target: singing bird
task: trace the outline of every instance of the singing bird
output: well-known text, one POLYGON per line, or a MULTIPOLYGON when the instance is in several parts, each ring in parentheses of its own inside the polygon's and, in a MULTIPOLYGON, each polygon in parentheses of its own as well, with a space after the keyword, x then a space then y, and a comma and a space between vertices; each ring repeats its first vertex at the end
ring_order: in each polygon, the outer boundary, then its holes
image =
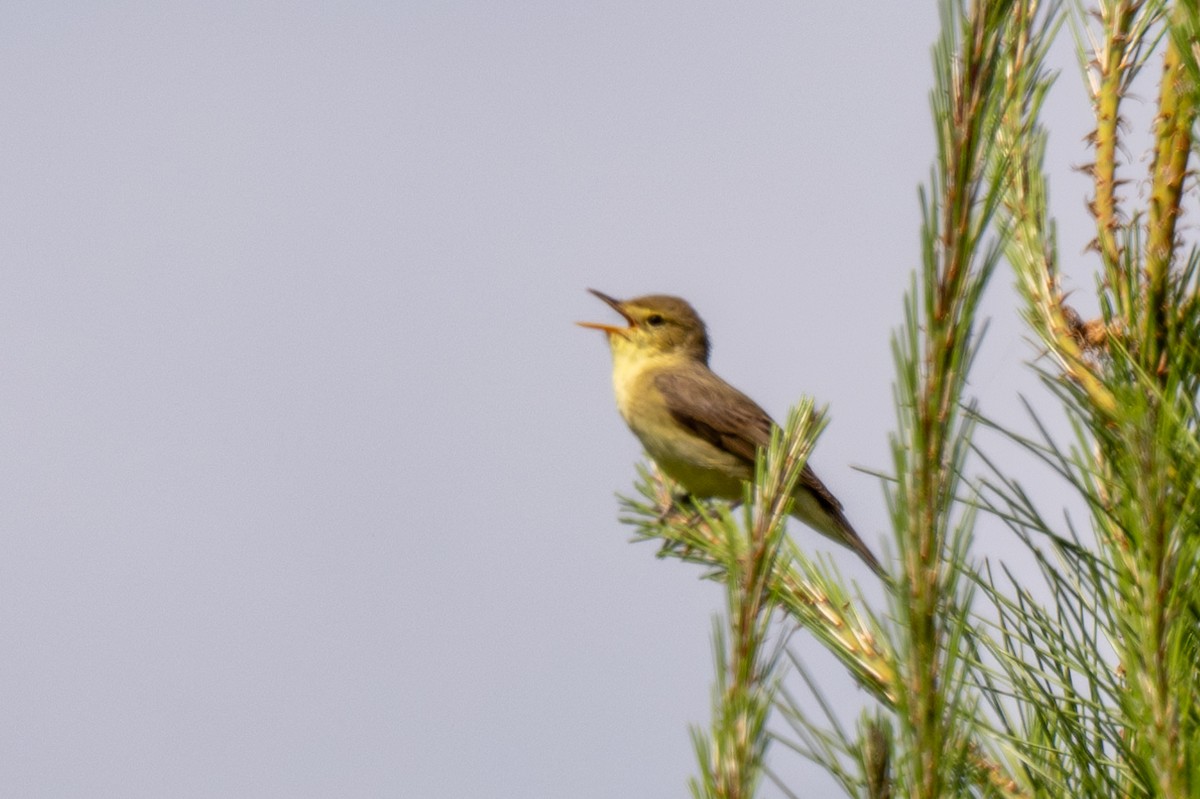
MULTIPOLYGON (((715 374, 708 366, 710 347, 705 324, 689 303, 675 296, 653 295, 621 301, 595 290, 588 290, 624 317, 627 327, 587 322, 577 324, 605 332, 613 356, 613 383, 619 412, 657 466, 694 497, 741 500, 744 482, 754 479, 756 451, 768 445, 774 422, 759 405, 715 374)), ((793 497, 793 516, 818 532, 853 551, 884 579, 886 572, 844 515, 842 505, 806 464, 793 497)))

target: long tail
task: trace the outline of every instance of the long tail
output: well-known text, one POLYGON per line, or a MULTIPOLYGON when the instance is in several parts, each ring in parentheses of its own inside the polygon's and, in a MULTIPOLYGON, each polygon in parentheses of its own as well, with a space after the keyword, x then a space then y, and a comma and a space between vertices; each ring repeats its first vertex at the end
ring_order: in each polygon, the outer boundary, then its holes
POLYGON ((807 479, 795 493, 792 515, 813 529, 856 553, 872 570, 875 574, 890 584, 891 578, 845 516, 841 505, 815 476, 809 471, 810 483, 807 479))
POLYGON ((884 580, 890 582, 890 575, 885 571, 880 562, 846 519, 840 511, 837 515, 839 531, 837 536, 830 536, 856 553, 872 570, 878 576, 884 580))

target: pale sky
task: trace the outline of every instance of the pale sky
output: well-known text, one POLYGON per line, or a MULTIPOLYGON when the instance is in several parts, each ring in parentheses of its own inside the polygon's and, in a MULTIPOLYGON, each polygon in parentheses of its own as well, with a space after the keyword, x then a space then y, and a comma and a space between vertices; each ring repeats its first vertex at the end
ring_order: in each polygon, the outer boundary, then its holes
MULTIPOLYGON (((584 290, 685 295, 710 324, 714 368, 779 418, 805 393, 830 406, 832 422, 812 463, 876 552, 892 552, 880 481, 851 467, 887 470, 892 413, 890 339, 919 250, 917 189, 934 157, 928 102, 936 2, 817 3, 798 1, 749 4, 663 2, 7 3, 0 11, 0 95, 5 110, 0 158, 0 484, 5 488, 0 531, 0 795, 19 797, 682 797, 695 766, 688 725, 709 723, 712 620, 723 594, 694 567, 659 559, 618 523, 614 492, 630 492, 640 449, 615 412, 603 339, 571 323, 613 317, 584 290)), ((1071 121, 1052 143, 1068 261, 1087 243, 1083 180, 1068 167, 1087 161, 1077 75, 1064 59, 1062 116, 1071 121)), ((1008 412, 1029 354, 1000 272, 989 339, 997 354, 972 385, 1008 412)), ((866 700, 802 634, 794 642, 852 721, 866 700)), ((771 765, 816 796, 829 789, 824 774, 779 747, 771 765)), ((842 549, 832 553, 843 572, 870 585, 867 569, 842 549)), ((829 551, 824 538, 796 529, 813 551, 829 551)))

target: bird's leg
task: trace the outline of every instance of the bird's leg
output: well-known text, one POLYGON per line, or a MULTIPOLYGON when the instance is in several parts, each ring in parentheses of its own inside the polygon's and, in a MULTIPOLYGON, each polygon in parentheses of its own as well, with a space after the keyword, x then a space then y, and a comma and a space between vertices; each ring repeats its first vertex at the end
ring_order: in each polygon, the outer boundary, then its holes
POLYGON ((658 524, 664 524, 668 522, 670 518, 678 512, 682 510, 684 505, 692 501, 692 497, 689 493, 683 492, 678 494, 674 493, 670 494, 670 500, 666 506, 660 513, 657 518, 658 524))
MULTIPOLYGON (((666 524, 676 512, 680 512, 684 510, 682 506, 688 503, 694 503, 694 499, 689 493, 682 493, 673 496, 671 504, 659 515, 659 524, 666 524)), ((658 553, 659 558, 678 551, 685 557, 693 551, 692 545, 685 540, 673 539, 665 539, 658 553)), ((704 521, 704 514, 697 509, 679 523, 683 527, 694 528, 704 521)), ((731 512, 741 506, 744 502, 740 499, 730 501, 728 507, 731 512)))
MULTIPOLYGON (((686 505, 693 502, 691 494, 687 492, 670 493, 670 501, 658 516, 659 525, 667 525, 676 515, 682 515, 685 510, 686 505)), ((685 542, 671 538, 665 538, 657 555, 660 559, 675 551, 682 545, 685 551, 689 548, 685 542)), ((682 526, 692 526, 699 518, 700 514, 696 513, 682 522, 682 526)))

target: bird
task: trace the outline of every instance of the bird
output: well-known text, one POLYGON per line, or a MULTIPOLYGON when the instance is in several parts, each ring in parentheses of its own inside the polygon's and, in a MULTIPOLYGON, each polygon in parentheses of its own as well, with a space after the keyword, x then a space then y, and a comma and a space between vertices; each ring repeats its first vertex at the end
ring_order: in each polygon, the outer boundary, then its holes
MULTIPOLYGON (((705 323, 691 305, 681 298, 667 295, 649 295, 622 301, 594 289, 587 289, 623 317, 626 327, 585 321, 576 324, 605 332, 613 359, 612 381, 619 413, 659 468, 693 497, 740 501, 744 483, 754 479, 756 453, 769 444, 774 421, 756 402, 718 376, 709 367, 710 343, 705 323)), ((883 567, 847 519, 842 505, 808 465, 804 467, 793 495, 793 516, 814 530, 855 552, 879 577, 888 578, 883 567)))

